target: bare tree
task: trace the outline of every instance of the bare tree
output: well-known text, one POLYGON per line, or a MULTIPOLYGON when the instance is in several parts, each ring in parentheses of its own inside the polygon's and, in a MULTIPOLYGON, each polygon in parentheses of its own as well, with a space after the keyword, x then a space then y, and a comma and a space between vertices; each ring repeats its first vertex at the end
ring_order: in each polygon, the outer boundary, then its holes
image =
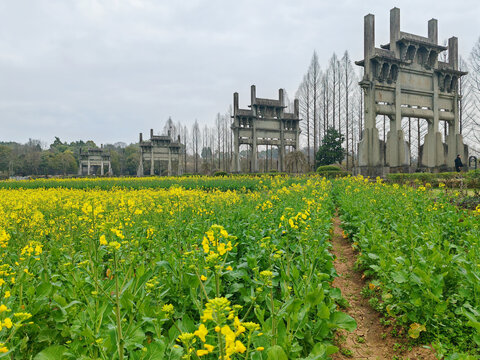
POLYGON ((163 131, 164 135, 168 135, 172 138, 170 139, 174 139, 178 136, 177 135, 178 130, 173 121, 171 117, 169 117, 164 126, 163 131))
POLYGON ((308 73, 304 75, 303 80, 299 87, 297 91, 296 96, 299 100, 299 106, 300 116, 303 120, 301 123, 303 128, 305 131, 304 133, 306 137, 307 143, 307 161, 310 166, 311 162, 311 149, 310 144, 311 136, 311 132, 310 130, 312 126, 311 121, 311 113, 310 88, 310 79, 309 81, 310 72, 306 72, 308 73))
POLYGON ((221 152, 222 132, 222 119, 220 113, 217 113, 216 119, 215 121, 217 146, 218 167, 218 170, 221 170, 221 152))
POLYGON ((474 104, 475 109, 474 116, 472 120, 473 126, 475 130, 472 133, 472 138, 476 140, 477 143, 480 142, 480 130, 479 132, 480 122, 479 116, 480 110, 480 38, 479 38, 473 48, 470 55, 470 83, 472 95, 472 101, 474 104))
POLYGON ((222 114, 222 155, 223 153, 222 162, 224 171, 228 171, 227 151, 227 143, 229 138, 228 133, 228 114, 224 114, 223 116, 222 114))
POLYGON ((189 137, 188 134, 188 129, 186 125, 183 127, 182 136, 183 134, 182 140, 184 148, 183 150, 184 164, 184 172, 187 172, 187 155, 188 141, 189 137))
POLYGON ((322 89, 321 94, 322 98, 323 120, 323 134, 324 136, 327 130, 330 126, 329 117, 330 119, 330 95, 329 97, 330 91, 329 92, 330 84, 330 75, 331 69, 327 69, 327 70, 322 77, 322 89))
POLYGON ((310 82, 311 96, 313 116, 313 134, 314 150, 314 154, 316 154, 318 147, 319 130, 318 127, 318 109, 319 89, 319 85, 321 77, 321 72, 316 51, 314 51, 310 65, 309 70, 309 74, 308 78, 310 82))
POLYGON ((352 91, 353 83, 355 77, 355 73, 349 56, 348 51, 345 51, 342 60, 344 80, 345 118, 345 134, 347 154, 346 159, 346 163, 347 171, 349 168, 349 155, 350 149, 349 145, 352 144, 352 149, 351 153, 353 154, 353 117, 350 113, 350 99, 354 97, 354 92, 352 91), (352 124, 349 123, 352 121, 352 124))
MULTIPOLYGON (((331 77, 330 86, 331 86, 332 104, 332 124, 333 128, 336 128, 335 123, 338 97, 338 87, 340 79, 339 80, 338 65, 339 61, 335 52, 331 58, 329 62, 329 73, 331 77)), ((340 125, 337 129, 340 130, 340 125)))
MULTIPOLYGON (((475 141, 475 134, 478 130, 478 123, 476 120, 476 112, 474 100, 474 88, 471 83, 472 77, 467 75, 460 78, 458 82, 459 104, 459 128, 460 134, 462 134, 467 143, 471 143, 475 141)), ((468 63, 460 56, 459 69, 462 71, 468 72, 469 70, 468 63)))
POLYGON ((194 173, 198 173, 199 168, 198 167, 199 150, 200 136, 200 130, 199 125, 197 120, 195 120, 192 130, 192 144, 194 156, 194 173))

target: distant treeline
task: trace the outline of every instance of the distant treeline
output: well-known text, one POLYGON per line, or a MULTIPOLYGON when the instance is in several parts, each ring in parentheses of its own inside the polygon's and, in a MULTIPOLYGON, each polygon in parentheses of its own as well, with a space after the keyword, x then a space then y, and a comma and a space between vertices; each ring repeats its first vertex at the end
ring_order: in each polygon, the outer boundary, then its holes
MULTIPOLYGON (((14 142, 0 142, 0 176, 4 178, 10 176, 36 176, 73 175, 78 173, 78 161, 80 149, 95 148, 100 147, 92 141, 77 141, 69 143, 63 142, 56 136, 54 142, 49 145, 48 149, 43 148, 40 141, 31 139, 25 144, 21 144, 14 142)), ((123 143, 119 143, 112 145, 105 145, 104 149, 110 153, 113 173, 117 175, 135 175, 138 167, 139 149, 137 144, 127 145, 123 143)))

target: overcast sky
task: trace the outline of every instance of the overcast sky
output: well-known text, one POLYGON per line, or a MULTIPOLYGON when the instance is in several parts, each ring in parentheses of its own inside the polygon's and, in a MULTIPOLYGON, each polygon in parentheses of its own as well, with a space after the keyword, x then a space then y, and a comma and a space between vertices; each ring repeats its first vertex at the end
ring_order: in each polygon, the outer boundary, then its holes
POLYGON ((26 142, 29 138, 38 139, 50 144, 57 135, 64 141, 93 139, 96 143, 137 142, 139 132, 147 133, 151 127, 158 133, 169 116, 189 126, 197 119, 202 124, 212 124, 217 112, 224 113, 232 102, 232 92, 239 91, 241 108, 248 105, 250 84, 256 84, 258 97, 276 98, 279 88, 285 88, 291 98, 294 94, 316 49, 323 68, 334 51, 341 56, 347 49, 355 61, 363 58, 363 16, 370 12, 376 16, 376 46, 389 42, 389 9, 395 6, 401 8, 401 30, 427 36, 427 21, 431 18, 438 18, 440 41, 452 36, 458 36, 460 55, 467 58, 480 33, 480 0, 399 1, 345 0, 288 0, 235 0, 0 0, 0 141, 26 142))

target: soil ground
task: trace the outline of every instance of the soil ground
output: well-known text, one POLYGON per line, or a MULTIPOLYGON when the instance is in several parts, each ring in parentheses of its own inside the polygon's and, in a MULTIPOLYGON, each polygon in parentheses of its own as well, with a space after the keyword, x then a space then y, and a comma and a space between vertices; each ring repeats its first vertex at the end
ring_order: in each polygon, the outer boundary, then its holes
POLYGON ((369 305, 368 300, 362 296, 361 291, 368 283, 362 278, 362 274, 355 270, 356 253, 349 240, 343 239, 340 218, 334 217, 334 231, 332 237, 332 252, 336 257, 334 265, 339 276, 333 281, 333 286, 340 289, 344 298, 348 300, 349 306, 345 311, 357 321, 357 328, 354 332, 338 331, 336 337, 336 344, 341 350, 332 356, 333 360, 354 359, 388 359, 395 360, 416 359, 433 360, 437 359, 433 350, 420 346, 411 346, 408 339, 404 336, 393 337, 391 333, 393 327, 382 325, 380 321, 382 315, 376 311, 369 305))

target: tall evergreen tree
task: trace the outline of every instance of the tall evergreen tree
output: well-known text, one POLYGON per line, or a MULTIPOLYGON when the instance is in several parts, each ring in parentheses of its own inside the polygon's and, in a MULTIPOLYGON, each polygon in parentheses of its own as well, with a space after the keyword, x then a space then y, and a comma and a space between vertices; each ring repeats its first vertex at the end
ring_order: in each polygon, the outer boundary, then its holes
POLYGON ((316 154, 316 167, 320 166, 333 164, 342 161, 345 155, 345 150, 341 147, 344 140, 344 137, 339 131, 332 127, 330 127, 326 132, 318 151, 316 154))

